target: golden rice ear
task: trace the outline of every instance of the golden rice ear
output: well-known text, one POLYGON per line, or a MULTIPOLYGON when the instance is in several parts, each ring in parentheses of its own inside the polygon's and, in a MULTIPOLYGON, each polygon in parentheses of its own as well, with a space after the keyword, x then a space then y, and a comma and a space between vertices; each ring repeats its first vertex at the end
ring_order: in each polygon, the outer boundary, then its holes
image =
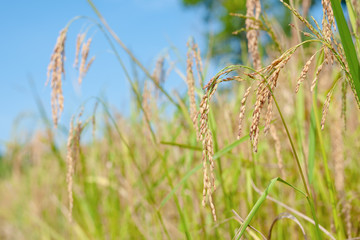
POLYGON ((66 157, 67 169, 66 180, 67 184, 68 196, 69 207, 68 212, 68 218, 69 222, 72 222, 73 199, 73 178, 75 170, 75 164, 79 158, 80 146, 80 138, 83 127, 80 119, 81 115, 82 117, 83 109, 79 114, 76 121, 76 127, 74 127, 74 116, 71 118, 70 125, 69 133, 67 143, 67 153, 66 157))
POLYGON ((325 62, 324 60, 318 68, 316 72, 315 77, 311 84, 311 91, 312 93, 314 89, 318 80, 319 76, 319 75, 321 72, 325 64, 325 62))
POLYGON ((83 43, 81 51, 81 55, 79 72, 79 76, 78 81, 81 86, 82 81, 86 74, 89 69, 89 68, 95 59, 96 58, 93 56, 86 65, 86 61, 87 61, 90 48, 90 45, 92 41, 92 38, 89 38, 86 43, 83 43))
POLYGON ((251 126, 250 129, 250 139, 252 140, 253 144, 253 151, 257 153, 257 149, 259 130, 259 126, 260 120, 261 110, 265 102, 267 97, 266 94, 266 87, 267 89, 266 83, 262 82, 259 82, 257 87, 256 94, 256 99, 251 126))
POLYGON ((326 99, 324 103, 322 113, 321 126, 321 130, 325 129, 324 128, 325 122, 329 107, 333 91, 333 88, 332 91, 331 89, 327 95, 326 99))
POLYGON ((212 193, 216 190, 215 181, 214 168, 215 170, 215 162, 213 158, 214 153, 213 144, 212 134, 209 125, 208 121, 209 109, 209 102, 211 98, 215 92, 217 88, 217 84, 216 84, 209 86, 201 101, 199 113, 200 118, 200 122, 199 137, 202 142, 203 152, 202 152, 203 174, 204 172, 203 181, 203 197, 202 204, 204 207, 208 199, 212 213, 214 221, 216 221, 216 213, 215 208, 212 197, 212 193))
MULTIPOLYGON (((352 6, 353 4, 353 8, 355 11, 357 16, 360 16, 360 2, 357 0, 351 0, 352 6)), ((360 17, 357 17, 356 20, 356 30, 355 35, 359 36, 360 30, 360 17)))
POLYGON ((306 63, 303 68, 299 78, 297 82, 296 88, 295 92, 297 93, 299 90, 301 84, 305 79, 309 70, 309 68, 316 55, 318 52, 318 51, 314 53, 306 63))
POLYGON ((85 37, 85 33, 81 34, 79 34, 77 35, 76 46, 76 51, 75 55, 74 68, 78 68, 79 62, 79 57, 81 46, 83 42, 85 37))
POLYGON ((69 133, 67 143, 67 156, 66 154, 67 172, 66 177, 68 196, 68 205, 69 203, 68 210, 68 218, 69 222, 72 222, 72 218, 73 200, 73 191, 72 193, 74 166, 74 160, 73 158, 74 154, 73 150, 75 149, 73 148, 74 142, 74 127, 73 125, 74 115, 71 119, 69 133))
POLYGON ((192 120, 196 133, 198 142, 200 140, 199 131, 197 121, 197 109, 195 95, 195 83, 193 71, 193 67, 194 57, 196 60, 196 52, 193 51, 194 47, 194 43, 193 46, 190 46, 190 41, 186 44, 188 45, 187 60, 186 78, 186 82, 188 87, 188 93, 190 104, 190 116, 192 120))
POLYGON ((238 132, 237 139, 240 139, 242 132, 242 123, 245 115, 246 105, 246 101, 251 89, 251 86, 247 88, 241 102, 241 106, 238 121, 238 132))
POLYGON ((154 79, 157 85, 158 85, 162 84, 165 80, 165 75, 164 68, 165 58, 166 57, 162 56, 157 59, 155 68, 152 74, 152 76, 154 79))
POLYGON ((52 90, 51 95, 52 117, 55 128, 56 128, 58 124, 58 120, 60 119, 64 106, 64 99, 62 89, 62 76, 65 75, 64 63, 65 61, 65 44, 67 33, 67 28, 61 30, 54 48, 53 52, 51 56, 49 65, 48 66, 46 86, 50 80, 52 90))
MULTIPOLYGON (((62 88, 62 77, 65 76, 65 72, 64 63, 66 58, 65 53, 65 43, 67 35, 68 27, 61 30, 56 42, 53 52, 51 56, 47 71, 47 77, 46 86, 50 81, 52 90, 51 95, 52 117, 55 128, 57 127, 60 118, 64 108, 64 100, 62 88)), ((79 84, 81 84, 83 78, 86 74, 94 60, 96 59, 93 57, 86 63, 88 56, 91 42, 93 38, 89 38, 87 42, 83 43, 84 37, 85 39, 85 34, 79 34, 77 37, 75 58, 74 67, 77 67, 79 63, 79 53, 81 47, 81 55, 79 73, 79 84)))
POLYGON ((150 121, 152 113, 150 104, 150 100, 151 94, 147 81, 145 81, 143 90, 142 97, 143 116, 144 122, 145 122, 146 130, 147 131, 145 135, 148 137, 147 133, 149 133, 151 132, 151 128, 150 121))
POLYGON ((336 30, 336 26, 333 12, 331 2, 331 0, 322 0, 323 12, 323 17, 322 21, 323 29, 323 33, 325 37, 325 38, 330 37, 332 36, 332 32, 330 33, 331 29, 333 26, 334 30, 336 30), (326 25, 328 26, 324 26, 325 24, 326 25), (327 28, 325 27, 329 27, 330 28, 327 28), (327 21, 328 25, 326 23, 327 21))
MULTIPOLYGON (((322 26, 322 33, 324 38, 327 42, 331 44, 334 37, 332 29, 332 26, 336 31, 336 26, 335 24, 333 12, 330 0, 322 0, 323 11, 322 26)), ((324 46, 324 56, 326 64, 332 64, 334 60, 334 56, 331 50, 326 46, 324 46)))
POLYGON ((271 123, 273 107, 272 102, 272 96, 270 96, 268 101, 268 105, 265 118, 265 124, 264 133, 267 134, 269 132, 270 128, 270 123, 271 123))
POLYGON ((197 44, 195 43, 194 43, 192 48, 194 53, 194 55, 198 76, 198 80, 200 84, 200 85, 202 88, 204 84, 203 79, 203 66, 201 57, 200 50, 197 44))
POLYGON ((246 5, 247 9, 246 16, 247 17, 245 22, 247 34, 246 34, 248 42, 248 49, 252 58, 253 62, 254 69, 256 69, 257 70, 261 68, 261 62, 260 55, 258 49, 258 38, 259 34, 258 30, 258 26, 254 20, 251 18, 259 19, 261 10, 261 7, 260 0, 247 0, 246 5))

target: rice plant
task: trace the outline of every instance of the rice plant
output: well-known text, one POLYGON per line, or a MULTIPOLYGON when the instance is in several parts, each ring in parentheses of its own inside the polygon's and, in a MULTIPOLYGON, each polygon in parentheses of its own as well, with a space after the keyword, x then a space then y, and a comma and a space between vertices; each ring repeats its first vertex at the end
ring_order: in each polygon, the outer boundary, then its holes
MULTIPOLYGON (((358 178, 360 174, 357 162, 360 145, 359 110, 360 85, 359 70, 359 5, 356 1, 346 1, 350 24, 348 25, 339 1, 322 0, 323 16, 321 24, 306 14, 306 4, 300 7, 291 1, 281 3, 293 15, 292 32, 289 37, 277 28, 276 19, 269 19, 260 0, 247 0, 247 14, 231 13, 234 19, 245 18, 245 27, 233 33, 246 32, 247 40, 240 43, 248 50, 241 64, 229 64, 212 77, 207 71, 211 55, 205 60, 193 38, 187 43, 188 51, 184 54, 186 68, 165 69, 169 58, 160 57, 153 71, 146 68, 126 46, 105 20, 92 1, 88 1, 98 18, 75 17, 61 30, 53 51, 48 68, 48 80, 51 90, 52 125, 46 114, 42 115, 47 127, 46 131, 41 131, 24 145, 16 142, 9 145, 5 155, 0 161, 0 239, 261 239, 357 239, 360 235, 360 210, 358 178), (55 137, 59 130, 59 120, 64 109, 62 82, 65 75, 66 42, 73 38, 67 34, 73 22, 81 19, 91 22, 105 37, 128 81, 133 95, 132 111, 129 117, 109 108, 109 103, 97 96, 79 105, 79 109, 72 117, 67 130, 67 141, 60 142, 55 137), (184 91, 165 88, 166 71, 175 71, 184 81, 184 91), (124 64, 119 49, 123 50, 147 78, 142 82, 131 74, 124 64), (83 136, 91 131, 90 141, 83 136), (270 37, 268 41, 260 41, 265 35, 270 37)), ((81 32, 76 38, 74 67, 78 69, 79 84, 86 84, 86 73, 96 61, 94 55, 90 59, 92 38, 81 32)), ((43 112, 43 103, 38 102, 39 111, 43 112)))

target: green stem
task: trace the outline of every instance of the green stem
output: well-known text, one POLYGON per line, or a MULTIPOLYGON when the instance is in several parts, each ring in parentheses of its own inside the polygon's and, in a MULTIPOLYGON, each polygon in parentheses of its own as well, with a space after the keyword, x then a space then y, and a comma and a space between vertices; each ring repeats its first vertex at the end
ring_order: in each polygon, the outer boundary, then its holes
MULTIPOLYGON (((181 222, 184 228, 186 239, 192 239, 188 228, 187 225, 185 215, 180 205, 178 198, 176 194, 174 194, 174 198, 177 209, 179 213, 181 222)), ((156 149, 157 153, 158 153, 160 158, 162 159, 163 167, 165 170, 165 174, 171 189, 174 189, 174 187, 172 179, 169 174, 169 171, 166 170, 169 169, 167 165, 167 160, 168 152, 167 150, 163 156, 162 152, 158 150, 160 149, 156 149)))
POLYGON ((326 181, 328 188, 330 196, 330 199, 332 207, 333 218, 335 226, 336 233, 339 240, 344 239, 344 235, 343 230, 340 225, 340 221, 338 213, 336 206, 336 202, 335 191, 334 187, 332 183, 328 162, 325 149, 324 147, 324 143, 323 138, 321 132, 321 128, 318 113, 318 111, 315 98, 313 98, 313 104, 314 114, 317 132, 318 133, 319 145, 321 150, 323 162, 325 169, 325 173, 326 181))
POLYGON ((312 197, 311 192, 305 178, 305 176, 300 163, 294 144, 286 123, 283 116, 279 106, 274 95, 270 89, 274 101, 282 121, 284 127, 286 131, 296 162, 299 171, 306 191, 307 196, 306 197, 309 203, 313 217, 314 218, 316 231, 317 239, 322 239, 322 237, 320 231, 318 220, 316 216, 315 210, 312 197))
MULTIPOLYGON (((95 97, 104 107, 104 109, 106 113, 109 117, 115 128, 115 129, 123 143, 128 150, 129 155, 132 162, 139 173, 141 179, 150 198, 151 202, 154 206, 156 205, 155 196, 154 198, 153 192, 150 188, 149 183, 145 178, 144 174, 143 174, 141 166, 137 163, 136 158, 134 154, 134 152, 131 148, 129 144, 121 132, 118 126, 118 125, 113 117, 110 113, 108 108, 104 102, 100 99, 96 97, 95 97)), ((159 210, 155 207, 156 211, 156 215, 158 218, 165 234, 167 239, 171 239, 171 238, 164 223, 164 221, 159 210)))
MULTIPOLYGON (((223 194, 223 197, 225 204, 228 213, 231 213, 231 209, 233 209, 233 205, 232 198, 227 192, 225 187, 223 175, 223 170, 220 157, 216 158, 216 160, 218 167, 218 171, 219 177, 218 177, 223 194)), ((211 130, 213 134, 214 144, 215 148, 215 152, 219 152, 219 149, 217 141, 216 127, 216 123, 214 114, 210 111, 210 116, 209 123, 211 130)), ((233 222, 229 221, 229 225, 230 231, 229 230, 230 237, 232 237, 233 231, 232 223, 233 222)))

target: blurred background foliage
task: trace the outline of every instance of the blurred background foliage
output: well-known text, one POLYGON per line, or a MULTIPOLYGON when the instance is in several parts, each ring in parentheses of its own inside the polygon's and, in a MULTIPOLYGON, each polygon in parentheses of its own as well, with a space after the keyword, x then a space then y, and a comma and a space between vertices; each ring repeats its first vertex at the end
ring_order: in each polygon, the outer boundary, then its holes
MULTIPOLYGON (((236 1, 230 0, 223 0, 219 1, 215 0, 181 0, 183 4, 186 8, 202 8, 205 10, 204 17, 204 21, 211 24, 212 22, 215 26, 215 29, 211 29, 206 33, 208 39, 211 39, 210 50, 215 60, 226 58, 226 60, 237 63, 241 63, 242 48, 240 43, 246 41, 246 34, 244 30, 238 34, 232 34, 236 31, 244 28, 245 24, 245 19, 237 17, 231 16, 230 13, 235 13, 246 14, 246 0, 240 0, 236 1)), ((289 23, 292 17, 291 13, 280 1, 276 0, 262 1, 262 17, 269 18, 276 18, 281 27, 288 37, 291 29, 289 23)), ((293 0, 293 6, 301 6, 301 9, 311 8, 322 1, 318 0, 310 0, 306 1, 298 0, 293 0)), ((283 1, 289 3, 289 0, 283 1)))

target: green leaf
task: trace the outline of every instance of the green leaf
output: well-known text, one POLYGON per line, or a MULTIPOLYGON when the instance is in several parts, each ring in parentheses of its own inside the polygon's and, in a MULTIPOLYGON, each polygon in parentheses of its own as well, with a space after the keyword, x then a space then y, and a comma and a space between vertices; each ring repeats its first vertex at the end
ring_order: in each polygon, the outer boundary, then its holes
MULTIPOLYGON (((159 208, 159 209, 163 207, 166 203, 175 193, 188 179, 191 176, 196 172, 202 168, 202 163, 200 163, 186 174, 180 181, 166 196, 161 202, 159 208)), ((249 139, 249 135, 247 135, 238 140, 234 141, 234 142, 215 153, 213 157, 214 160, 224 155, 230 151, 238 145, 248 139, 249 139)), ((176 144, 176 145, 173 143, 168 145, 173 145, 178 146, 182 144, 176 144)))
POLYGON ((190 145, 184 144, 174 142, 170 142, 162 141, 159 143, 165 145, 176 146, 182 148, 190 149, 198 151, 201 151, 202 149, 201 147, 197 146, 190 145))
POLYGON ((314 109, 312 109, 311 114, 310 120, 309 139, 309 143, 308 162, 308 176, 309 184, 312 184, 314 176, 315 157, 316 141, 316 128, 314 116, 314 109))
POLYGON ((306 197, 308 196, 302 191, 296 187, 289 183, 278 177, 273 179, 272 179, 267 187, 263 193, 259 198, 253 207, 241 226, 236 235, 236 239, 239 240, 244 233, 246 229, 255 215, 258 211, 263 203, 266 199, 267 196, 270 192, 277 181, 281 182, 289 186, 306 197))
POLYGON ((338 29, 341 39, 342 44, 344 49, 347 62, 349 66, 350 72, 355 89, 357 94, 357 98, 360 99, 360 84, 359 71, 360 67, 356 53, 356 52, 348 26, 342 10, 341 5, 339 0, 331 0, 331 2, 338 29))
POLYGON ((225 147, 214 154, 213 158, 216 159, 222 156, 230 151, 238 145, 248 139, 249 139, 249 135, 247 135, 243 137, 238 140, 235 141, 231 144, 225 147))

